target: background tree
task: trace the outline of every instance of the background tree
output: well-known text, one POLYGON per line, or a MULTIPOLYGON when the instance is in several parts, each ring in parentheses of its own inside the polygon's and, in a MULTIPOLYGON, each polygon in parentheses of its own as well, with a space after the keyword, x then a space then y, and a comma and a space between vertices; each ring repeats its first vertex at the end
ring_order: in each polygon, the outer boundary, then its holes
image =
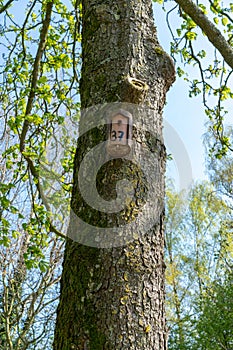
POLYGON ((202 304, 200 308, 200 313, 196 323, 196 334, 199 334, 195 338, 193 349, 231 349, 233 344, 232 329, 232 318, 233 314, 232 303, 232 293, 233 289, 232 280, 232 264, 231 269, 223 280, 214 281, 210 287, 206 291, 205 295, 202 300, 202 304))
POLYGON ((43 249, 44 257, 44 262, 40 265, 40 269, 29 267, 33 260, 28 257, 29 252, 33 255, 33 251, 28 249, 29 239, 29 235, 24 232, 18 234, 17 239, 11 239, 11 245, 1 249, 1 253, 0 260, 1 264, 0 271, 0 292, 1 296, 0 301, 0 349, 4 350, 43 349, 51 348, 55 318, 55 313, 59 292, 59 286, 60 272, 63 253, 61 242, 55 237, 50 239, 46 248, 43 249))
MULTIPOLYGON (((0 100, 1 105, 0 112, 1 120, 0 131, 1 135, 0 176, 0 198, 1 288, 1 349, 47 349, 51 346, 60 273, 63 241, 55 235, 63 235, 52 225, 50 205, 45 200, 46 183, 42 183, 41 161, 45 165, 45 151, 52 135, 58 135, 57 129, 63 122, 65 117, 76 118, 78 102, 77 95, 77 74, 79 51, 75 49, 80 36, 78 32, 79 22, 74 18, 78 16, 77 4, 66 6, 61 2, 29 1, 23 6, 17 6, 11 1, 0 4, 1 22, 0 39, 1 63, 0 100), (52 6, 55 10, 52 16, 52 6)), ((69 179, 66 175, 72 163, 72 147, 65 131, 59 140, 68 146, 61 160, 59 178, 62 184, 62 190, 57 188, 52 192, 53 202, 62 195, 63 200, 69 196, 69 179)), ((48 196, 52 189, 49 182, 48 196)))
POLYGON ((229 303, 231 283, 231 273, 233 252, 232 247, 232 230, 228 224, 231 217, 231 210, 221 198, 219 198, 213 185, 202 183, 193 187, 186 199, 182 193, 178 194, 171 190, 167 190, 167 208, 166 241, 167 251, 166 260, 167 268, 166 272, 167 290, 167 312, 170 331, 169 344, 169 349, 204 349, 213 347, 220 348, 221 339, 226 335, 224 347, 228 348, 231 341, 229 336, 232 332, 232 324, 227 321, 223 322, 223 318, 217 318, 216 313, 223 309, 231 314, 232 308, 229 303))

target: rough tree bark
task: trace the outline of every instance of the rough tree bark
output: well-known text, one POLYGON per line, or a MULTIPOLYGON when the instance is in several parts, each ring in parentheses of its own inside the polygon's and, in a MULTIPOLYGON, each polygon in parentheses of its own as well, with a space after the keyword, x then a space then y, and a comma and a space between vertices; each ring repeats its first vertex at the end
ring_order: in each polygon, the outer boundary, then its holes
MULTIPOLYGON (((108 248, 98 248, 82 245, 70 239, 67 241, 63 266, 60 301, 58 309, 54 343, 54 350, 87 349, 93 350, 108 349, 163 350, 167 349, 167 334, 164 310, 164 263, 163 258, 164 242, 163 227, 164 205, 163 200, 164 190, 165 151, 162 139, 162 109, 164 105, 166 92, 174 80, 174 67, 170 58, 159 45, 154 24, 151 0, 83 0, 83 30, 82 37, 83 59, 81 89, 81 99, 82 109, 95 105, 116 102, 125 102, 148 108, 154 112, 141 115, 141 125, 144 117, 151 127, 152 133, 155 137, 134 128, 133 137, 140 147, 147 147, 157 156, 157 179, 156 190, 160 198, 156 209, 159 213, 157 221, 147 234, 139 235, 133 240, 123 246, 108 248)), ((108 161, 98 175, 97 184, 103 184, 98 187, 100 194, 107 200, 114 199, 116 182, 123 176, 129 177, 134 183, 135 203, 131 202, 120 215, 116 214, 107 215, 90 208, 81 197, 78 184, 78 170, 87 150, 105 138, 105 130, 96 128, 81 138, 76 154, 74 168, 74 182, 71 207, 75 214, 93 225, 108 227, 109 223, 123 224, 135 217, 142 206, 139 199, 146 194, 147 185, 142 172, 130 162, 124 159, 115 159, 108 161)), ((152 172, 154 164, 150 164, 152 172)))

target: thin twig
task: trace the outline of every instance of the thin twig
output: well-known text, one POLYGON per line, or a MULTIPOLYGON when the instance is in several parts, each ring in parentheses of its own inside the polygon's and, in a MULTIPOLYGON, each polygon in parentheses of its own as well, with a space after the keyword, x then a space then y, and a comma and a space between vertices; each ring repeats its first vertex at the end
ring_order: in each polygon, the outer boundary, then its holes
POLYGON ((7 3, 0 8, 0 14, 4 12, 11 4, 14 0, 9 0, 7 3))
POLYGON ((220 31, 208 18, 200 8, 194 4, 192 0, 175 0, 183 10, 202 30, 205 33, 209 40, 220 53, 224 59, 227 64, 233 69, 233 49, 226 40, 220 31))
MULTIPOLYGON (((53 3, 52 1, 47 3, 46 13, 41 32, 40 37, 40 41, 35 59, 32 75, 31 85, 30 90, 29 96, 26 108, 25 117, 26 117, 30 114, 33 107, 33 101, 35 96, 35 92, 37 84, 39 72, 42 56, 46 46, 46 41, 51 18, 53 3)), ((25 140, 26 136, 29 126, 29 121, 25 118, 20 139, 20 151, 23 152, 25 147, 25 140)))

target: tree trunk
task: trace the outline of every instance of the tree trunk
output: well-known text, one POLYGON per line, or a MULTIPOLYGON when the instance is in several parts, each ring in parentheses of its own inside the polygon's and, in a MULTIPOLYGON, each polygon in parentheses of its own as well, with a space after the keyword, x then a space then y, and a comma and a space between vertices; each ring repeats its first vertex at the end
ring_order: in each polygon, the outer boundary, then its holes
POLYGON ((99 350, 108 349, 163 350, 167 348, 167 335, 164 310, 164 263, 163 259, 164 243, 163 227, 164 211, 164 185, 165 151, 162 139, 162 113, 166 92, 174 80, 174 67, 169 56, 163 51, 157 40, 150 0, 83 0, 82 77, 80 89, 82 109, 86 109, 80 120, 80 136, 74 164, 74 182, 71 205, 71 221, 63 265, 60 302, 58 308, 54 344, 54 350, 99 350), (133 156, 113 158, 103 151, 103 160, 96 179, 96 185, 101 196, 106 202, 116 200, 116 183, 124 178, 132 182, 131 198, 122 209, 110 212, 102 211, 92 207, 85 201, 79 185, 79 169, 89 150, 106 140, 106 129, 104 123, 97 125, 95 120, 93 126, 86 128, 86 124, 91 124, 89 116, 94 113, 96 119, 118 107, 125 109, 133 115, 133 156), (86 231, 77 218, 88 224, 93 230, 86 231), (103 229, 103 233, 96 233, 95 227, 103 229), (142 211, 144 222, 139 215, 142 211), (143 156, 146 148, 148 156, 143 156), (141 160, 136 163, 135 156, 141 160))

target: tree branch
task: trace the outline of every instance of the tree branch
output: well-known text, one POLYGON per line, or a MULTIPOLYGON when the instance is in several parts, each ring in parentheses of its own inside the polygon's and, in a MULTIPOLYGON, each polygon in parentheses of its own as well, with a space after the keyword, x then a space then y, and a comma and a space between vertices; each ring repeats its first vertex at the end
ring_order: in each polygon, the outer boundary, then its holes
POLYGON ((9 0, 7 3, 0 8, 0 14, 4 12, 6 9, 7 11, 7 9, 11 4, 14 0, 9 0))
MULTIPOLYGON (((40 36, 40 40, 35 59, 32 74, 30 90, 28 99, 26 107, 25 119, 20 137, 20 151, 27 162, 30 171, 32 175, 36 181, 36 186, 43 203, 49 213, 50 208, 43 191, 40 185, 40 181, 39 174, 31 158, 27 156, 24 152, 26 135, 29 127, 29 122, 26 118, 31 112, 33 107, 33 103, 38 80, 39 72, 42 56, 46 46, 46 41, 49 27, 51 20, 53 1, 47 2, 46 12, 41 31, 40 36)), ((63 238, 67 237, 55 228, 50 221, 50 231, 63 238)), ((26 20, 23 26, 25 27, 26 20)))
POLYGON ((200 8, 195 5, 192 0, 174 0, 183 10, 202 30, 205 33, 209 40, 220 53, 224 59, 227 64, 233 69, 233 49, 228 43, 224 37, 221 33, 216 27, 207 17, 200 8))
MULTIPOLYGON (((36 183, 35 184, 41 199, 43 204, 48 212, 52 212, 51 211, 50 207, 43 190, 41 185, 40 184, 40 180, 38 171, 34 165, 30 157, 24 155, 24 157, 26 160, 28 164, 29 169, 33 177, 36 181, 36 183)), ((67 237, 66 235, 61 232, 57 230, 50 220, 50 232, 52 232, 56 234, 58 236, 66 239, 67 237)))
MULTIPOLYGON (((26 108, 25 116, 29 115, 31 112, 33 106, 33 102, 35 95, 35 91, 37 84, 41 60, 46 44, 46 40, 51 19, 52 9, 53 5, 53 1, 49 2, 48 3, 46 9, 46 14, 43 23, 42 30, 41 28, 40 40, 37 52, 35 59, 34 64, 32 75, 30 91, 26 108)), ((28 130, 29 124, 28 120, 26 119, 25 119, 20 138, 20 151, 23 152, 24 150, 25 142, 25 138, 28 130)))
POLYGON ((231 17, 224 11, 220 9, 220 11, 218 8, 212 0, 209 0, 210 3, 213 8, 224 16, 228 18, 230 22, 232 22, 233 24, 233 21, 231 17))

